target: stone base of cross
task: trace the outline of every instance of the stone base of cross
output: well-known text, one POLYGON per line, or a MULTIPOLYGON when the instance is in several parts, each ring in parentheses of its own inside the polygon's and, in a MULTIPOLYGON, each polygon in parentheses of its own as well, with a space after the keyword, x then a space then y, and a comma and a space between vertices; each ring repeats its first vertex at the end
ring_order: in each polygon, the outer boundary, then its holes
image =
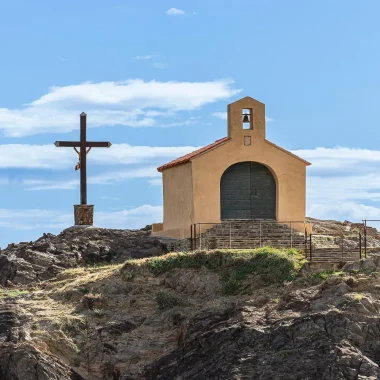
POLYGON ((74 205, 74 217, 75 225, 79 225, 84 226, 82 225, 92 226, 93 224, 94 209, 94 205, 74 205))

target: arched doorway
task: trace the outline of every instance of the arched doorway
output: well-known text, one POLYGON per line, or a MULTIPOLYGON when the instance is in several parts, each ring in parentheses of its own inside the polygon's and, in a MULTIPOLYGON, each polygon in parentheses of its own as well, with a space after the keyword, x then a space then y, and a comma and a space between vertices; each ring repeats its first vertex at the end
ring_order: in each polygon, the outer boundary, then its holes
POLYGON ((274 177, 270 170, 265 166, 256 162, 240 162, 231 166, 223 173, 220 186, 221 202, 221 220, 234 219, 267 219, 276 220, 276 182, 274 177))

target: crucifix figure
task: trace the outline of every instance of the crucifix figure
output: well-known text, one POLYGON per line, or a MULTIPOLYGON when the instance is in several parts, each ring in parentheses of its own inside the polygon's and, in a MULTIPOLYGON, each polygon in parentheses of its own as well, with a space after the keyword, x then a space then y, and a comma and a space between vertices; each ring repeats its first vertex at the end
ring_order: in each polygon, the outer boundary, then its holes
POLYGON ((56 147, 72 147, 77 153, 79 157, 79 161, 74 170, 80 170, 80 205, 74 205, 75 223, 77 225, 93 225, 93 205, 87 205, 87 186, 86 163, 86 156, 93 147, 105 147, 109 148, 112 144, 109 142, 95 142, 87 141, 86 136, 86 113, 80 113, 80 141, 57 141, 54 143, 56 147), (78 152, 77 148, 81 148, 78 152))

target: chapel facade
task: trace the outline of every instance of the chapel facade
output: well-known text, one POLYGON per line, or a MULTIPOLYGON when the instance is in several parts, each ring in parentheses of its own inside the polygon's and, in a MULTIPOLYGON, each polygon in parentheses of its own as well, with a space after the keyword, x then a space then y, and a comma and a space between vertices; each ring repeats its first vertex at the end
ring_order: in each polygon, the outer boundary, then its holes
POLYGON ((306 197, 306 168, 310 163, 266 139, 265 105, 250 97, 245 97, 227 106, 227 119, 228 135, 211 144, 161 166, 157 170, 162 173, 163 185, 163 223, 153 224, 152 234, 156 236, 165 236, 180 239, 189 237, 191 225, 198 223, 219 223, 226 220, 273 220, 284 223, 293 222, 301 222, 305 221, 306 197))

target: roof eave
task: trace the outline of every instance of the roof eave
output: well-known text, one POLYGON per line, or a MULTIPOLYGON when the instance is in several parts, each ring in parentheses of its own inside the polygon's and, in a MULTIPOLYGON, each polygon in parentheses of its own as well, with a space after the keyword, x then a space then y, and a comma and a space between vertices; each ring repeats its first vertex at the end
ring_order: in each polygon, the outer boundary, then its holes
POLYGON ((175 164, 171 165, 166 164, 161 166, 157 168, 157 171, 161 173, 165 170, 170 168, 185 164, 190 162, 194 159, 215 149, 219 147, 232 140, 233 139, 229 138, 224 141, 220 141, 218 144, 213 147, 210 148, 205 151, 199 153, 181 162, 173 163, 175 164))

